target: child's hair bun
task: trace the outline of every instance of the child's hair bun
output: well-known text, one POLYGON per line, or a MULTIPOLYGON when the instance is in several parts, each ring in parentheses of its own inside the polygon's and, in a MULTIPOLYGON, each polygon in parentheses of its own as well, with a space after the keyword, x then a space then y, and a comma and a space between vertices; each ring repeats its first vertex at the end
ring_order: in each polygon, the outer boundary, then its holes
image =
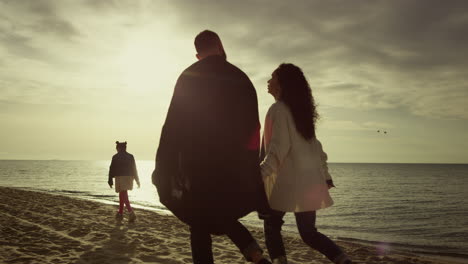
POLYGON ((117 146, 125 146, 125 148, 127 144, 126 140, 125 142, 121 142, 117 141, 115 142, 117 146))

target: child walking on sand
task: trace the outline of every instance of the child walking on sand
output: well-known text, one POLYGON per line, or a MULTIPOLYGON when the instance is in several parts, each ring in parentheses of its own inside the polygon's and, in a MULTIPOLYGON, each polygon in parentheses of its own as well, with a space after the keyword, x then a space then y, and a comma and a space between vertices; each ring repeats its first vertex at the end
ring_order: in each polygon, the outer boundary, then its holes
POLYGON ((136 167, 134 156, 126 151, 127 142, 120 142, 116 141, 116 147, 117 153, 112 157, 112 161, 110 166, 108 182, 111 189, 113 185, 113 178, 115 178, 115 190, 119 195, 119 210, 116 214, 115 218, 119 221, 123 220, 123 215, 124 205, 125 205, 129 214, 129 222, 133 222, 137 219, 135 213, 130 204, 127 191, 133 189, 133 181, 135 180, 140 189, 140 183, 136 167))

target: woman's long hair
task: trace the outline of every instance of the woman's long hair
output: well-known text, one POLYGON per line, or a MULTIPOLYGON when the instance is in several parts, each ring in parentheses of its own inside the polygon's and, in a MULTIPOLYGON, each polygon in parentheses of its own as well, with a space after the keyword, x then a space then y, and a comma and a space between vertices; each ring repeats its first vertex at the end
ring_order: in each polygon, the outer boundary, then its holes
POLYGON ((297 130, 306 140, 316 138, 315 127, 316 122, 319 116, 316 110, 316 106, 312 94, 311 89, 301 69, 293 64, 283 63, 275 71, 280 85, 281 95, 279 100, 284 102, 289 108, 294 119, 297 130))

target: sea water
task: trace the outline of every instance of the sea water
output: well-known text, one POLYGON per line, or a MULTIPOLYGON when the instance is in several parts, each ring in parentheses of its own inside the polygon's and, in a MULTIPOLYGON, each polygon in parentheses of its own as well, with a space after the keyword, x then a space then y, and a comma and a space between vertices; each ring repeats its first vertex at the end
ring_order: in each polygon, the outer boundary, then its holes
MULTIPOLYGON (((334 206, 317 212, 317 228, 323 233, 331 237, 375 246, 376 250, 386 251, 401 250, 434 255, 460 258, 468 260, 468 165, 460 164, 370 164, 330 163, 329 168, 336 187, 330 191, 335 202, 334 206)), ((55 193, 107 203, 118 203, 118 195, 107 184, 110 161, 14 161, 2 160, 0 164, 0 186, 17 187, 46 192, 55 193)), ((137 166, 142 187, 129 192, 130 201, 136 206, 168 213, 159 201, 155 187, 151 183, 151 174, 154 168, 154 161, 138 161, 137 166)), ((290 213, 285 216, 284 232, 297 232, 294 215, 290 213)), ((260 227, 263 223, 253 212, 241 221, 247 224, 260 227)))

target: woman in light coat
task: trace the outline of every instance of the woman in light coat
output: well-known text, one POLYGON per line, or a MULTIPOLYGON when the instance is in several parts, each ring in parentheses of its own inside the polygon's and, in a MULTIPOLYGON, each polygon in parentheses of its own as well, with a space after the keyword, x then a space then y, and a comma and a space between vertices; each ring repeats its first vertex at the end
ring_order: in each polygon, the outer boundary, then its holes
POLYGON ((286 212, 294 212, 298 229, 302 239, 306 244, 322 253, 334 263, 351 263, 351 261, 335 243, 315 228, 316 210, 330 207, 333 203, 328 190, 334 186, 327 165, 327 156, 315 134, 315 124, 318 117, 309 84, 300 68, 292 64, 281 64, 272 74, 271 78, 268 82, 268 92, 277 100, 269 109, 266 117, 264 129, 264 156, 261 166, 262 175, 266 193, 271 210, 261 216, 264 220, 264 229, 266 242, 270 256, 275 263, 287 263, 285 250, 281 234, 283 219, 286 212))

